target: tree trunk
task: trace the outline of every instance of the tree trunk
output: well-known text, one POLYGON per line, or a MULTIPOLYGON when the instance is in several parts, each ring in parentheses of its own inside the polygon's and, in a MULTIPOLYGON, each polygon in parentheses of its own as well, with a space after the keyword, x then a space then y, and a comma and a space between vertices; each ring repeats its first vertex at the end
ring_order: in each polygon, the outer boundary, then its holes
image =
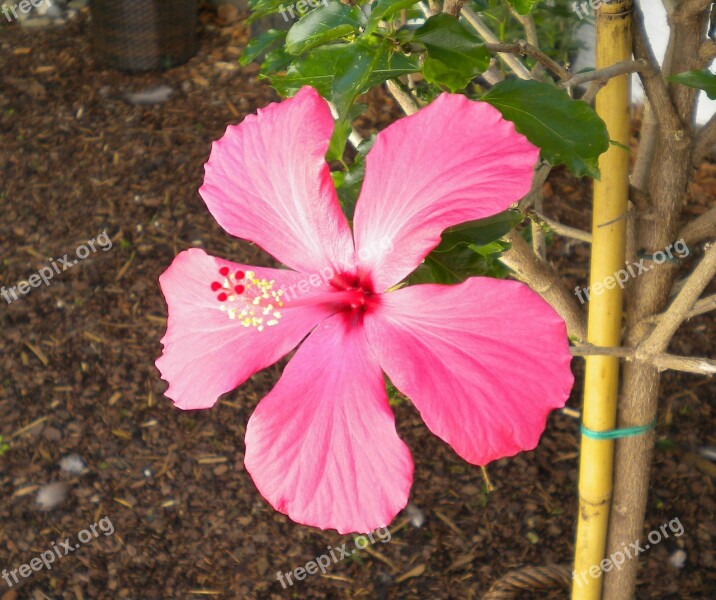
MULTIPOLYGON (((655 435, 652 431, 645 434, 618 439, 615 452, 614 489, 608 536, 607 558, 622 552, 626 559, 620 569, 612 569, 605 574, 603 600, 628 600, 634 597, 638 563, 630 544, 642 539, 649 488, 649 478, 655 435)), ((687 186, 691 173, 692 143, 690 126, 694 112, 694 93, 682 85, 670 90, 670 97, 679 117, 688 129, 675 135, 660 132, 647 183, 650 198, 650 214, 638 224, 636 246, 648 254, 663 250, 677 239, 680 216, 687 193, 687 186)), ((668 303, 676 271, 673 265, 668 262, 651 269, 634 280, 629 291, 626 345, 635 347, 649 331, 644 319, 661 313, 668 303)), ((656 420, 660 375, 655 368, 643 362, 634 361, 626 363, 623 373, 622 391, 618 407, 618 428, 646 425, 656 420)), ((702 16, 691 19, 689 23, 673 23, 672 35, 675 42, 670 62, 671 72, 676 73, 693 69, 705 23, 702 16)))

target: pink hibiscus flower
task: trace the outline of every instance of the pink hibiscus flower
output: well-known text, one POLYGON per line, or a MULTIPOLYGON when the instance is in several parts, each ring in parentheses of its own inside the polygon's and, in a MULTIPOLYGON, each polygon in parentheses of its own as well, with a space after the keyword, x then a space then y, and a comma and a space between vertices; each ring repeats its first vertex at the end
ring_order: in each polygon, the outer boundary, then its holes
POLYGON ((179 254, 159 280, 168 305, 168 325, 157 367, 169 385, 166 395, 181 409, 209 408, 220 397, 299 346, 273 389, 259 404, 247 425, 245 465, 261 494, 273 507, 299 523, 346 532, 367 532, 386 525, 407 504, 414 466, 407 446, 397 435, 382 373, 415 405, 429 429, 468 462, 478 465, 536 447, 550 410, 563 406, 573 383, 565 324, 552 308, 526 286, 518 282, 476 277, 457 285, 419 285, 394 289, 438 243, 444 228, 502 212, 529 190, 538 151, 489 105, 446 93, 412 116, 397 121, 380 133, 367 157, 366 173, 351 229, 339 205, 325 157, 334 124, 328 105, 312 88, 304 87, 293 98, 271 105, 232 127, 214 144, 200 193, 211 213, 228 233, 257 244, 290 269, 282 270, 231 263, 194 248, 179 254))

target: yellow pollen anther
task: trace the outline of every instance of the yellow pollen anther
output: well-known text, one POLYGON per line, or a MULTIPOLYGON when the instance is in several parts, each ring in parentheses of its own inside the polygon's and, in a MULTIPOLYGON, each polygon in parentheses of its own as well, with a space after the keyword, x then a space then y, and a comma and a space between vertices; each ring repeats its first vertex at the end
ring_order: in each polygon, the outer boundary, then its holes
POLYGON ((257 277, 253 271, 246 271, 243 279, 237 280, 236 275, 232 273, 219 280, 221 288, 212 288, 213 290, 223 292, 223 301, 219 306, 219 310, 225 313, 230 320, 237 320, 244 328, 252 327, 262 332, 266 326, 276 326, 282 314, 274 309, 283 306, 280 297, 284 294, 282 289, 274 290, 275 281, 257 277), (263 317, 274 317, 265 323, 263 317))

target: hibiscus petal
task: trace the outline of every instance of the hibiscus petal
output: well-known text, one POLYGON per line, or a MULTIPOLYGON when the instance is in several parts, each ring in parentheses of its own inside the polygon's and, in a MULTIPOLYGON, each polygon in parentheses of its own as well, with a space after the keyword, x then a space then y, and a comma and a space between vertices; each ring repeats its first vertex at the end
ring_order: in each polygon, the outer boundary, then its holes
POLYGON ((334 125, 329 106, 311 87, 304 87, 295 96, 280 103, 271 104, 254 115, 247 116, 240 125, 228 127, 224 136, 213 144, 203 185, 199 191, 209 210, 223 228, 234 236, 255 242, 282 263, 298 271, 315 272, 324 267, 352 263, 353 243, 347 220, 341 210, 325 157, 334 125))
POLYGON ((291 350, 322 320, 331 314, 331 308, 309 302, 327 290, 324 280, 312 280, 303 287, 309 291, 298 296, 295 284, 308 280, 308 275, 291 271, 241 265, 210 256, 200 249, 190 249, 178 255, 159 280, 168 305, 167 331, 162 341, 165 351, 155 363, 169 387, 165 394, 181 409, 207 408, 215 404, 219 396, 235 388, 254 373, 274 363, 291 350), (286 301, 282 307, 274 296, 280 288, 289 289, 303 302, 286 301), (246 280, 248 271, 254 271, 258 285, 246 280), (261 285, 261 280, 275 281, 271 289, 261 285), (236 275, 239 270, 244 277, 243 283, 236 275), (261 295, 258 305, 253 304, 255 298, 261 295), (241 312, 244 307, 248 310, 243 317, 241 312))
POLYGON ((472 277, 462 284, 452 286, 418 285, 385 294, 379 307, 365 318, 366 335, 383 369, 397 388, 412 400, 431 431, 449 444, 468 462, 480 465, 536 447, 549 412, 564 405, 573 383, 565 324, 555 311, 528 287, 518 282, 472 277))
POLYGON ((366 174, 354 216, 354 236, 360 264, 371 273, 376 291, 383 291, 407 276, 440 241, 440 233, 449 226, 490 216, 506 209, 529 191, 539 150, 516 132, 512 123, 503 119, 498 111, 487 103, 470 101, 461 95, 442 94, 432 103, 415 114, 397 121, 378 134, 375 144, 367 155, 366 174))
POLYGON ((363 328, 350 326, 343 314, 337 314, 319 325, 291 359, 277 385, 260 403, 247 425, 245 465, 260 492, 274 508, 297 522, 326 529, 333 528, 341 533, 370 531, 387 525, 407 503, 412 479, 413 465, 409 450, 397 435, 380 367, 368 347, 363 328))

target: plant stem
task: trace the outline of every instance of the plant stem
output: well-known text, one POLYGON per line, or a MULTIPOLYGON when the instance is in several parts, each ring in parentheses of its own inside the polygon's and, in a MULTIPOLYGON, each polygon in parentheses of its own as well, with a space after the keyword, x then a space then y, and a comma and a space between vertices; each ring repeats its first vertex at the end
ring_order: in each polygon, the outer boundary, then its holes
MULTIPOLYGON (((628 209, 629 183, 629 156, 618 147, 611 146, 599 159, 601 179, 594 182, 594 195, 590 276, 591 286, 617 271, 624 264, 627 219, 620 218, 628 209)), ((579 504, 574 570, 578 575, 600 564, 605 554, 612 487, 613 441, 582 436, 580 453, 579 504)), ((584 391, 583 424, 593 431, 606 431, 614 428, 616 420, 616 406, 619 376, 619 358, 615 356, 588 356, 586 360, 584 391)), ((631 55, 631 0, 624 0, 611 4, 601 4, 597 16, 597 69, 601 70, 628 60, 631 55)), ((596 95, 596 111, 605 122, 611 139, 628 147, 630 135, 630 84, 628 75, 624 74, 609 81, 596 95)), ((617 287, 591 298, 588 314, 588 343, 608 347, 620 345, 622 320, 622 290, 617 287)), ((575 576, 572 587, 572 600, 600 600, 602 577, 588 577, 585 581, 575 576)))

